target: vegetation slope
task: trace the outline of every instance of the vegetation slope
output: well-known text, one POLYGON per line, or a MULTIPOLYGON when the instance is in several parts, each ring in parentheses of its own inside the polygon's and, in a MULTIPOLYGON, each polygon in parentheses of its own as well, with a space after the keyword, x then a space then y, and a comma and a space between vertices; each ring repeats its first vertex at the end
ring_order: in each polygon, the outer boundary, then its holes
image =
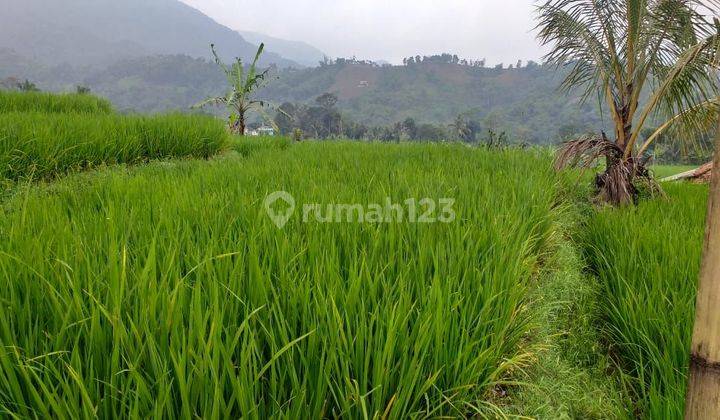
MULTIPOLYGON (((551 67, 531 64, 518 69, 495 69, 451 63, 424 63, 405 66, 379 66, 371 64, 341 60, 335 63, 309 69, 277 71, 266 89, 259 92, 258 97, 279 105, 284 102, 313 103, 316 97, 328 92, 336 94, 339 98, 338 109, 350 119, 370 126, 393 124, 412 117, 418 124, 431 123, 447 127, 460 113, 480 124, 479 131, 507 132, 508 136, 520 142, 537 143, 553 143, 558 138, 604 126, 604 122, 594 103, 580 104, 579 95, 567 95, 556 90, 564 74, 551 67)), ((75 67, 51 67, 27 63, 8 56, 8 60, 0 59, 0 78, 12 76, 31 79, 44 89, 65 91, 74 89, 78 84, 90 87, 94 92, 110 99, 119 109, 149 112, 185 109, 207 97, 224 93, 226 80, 217 66, 206 60, 180 56, 155 56, 122 60, 99 70, 79 69, 75 67)))

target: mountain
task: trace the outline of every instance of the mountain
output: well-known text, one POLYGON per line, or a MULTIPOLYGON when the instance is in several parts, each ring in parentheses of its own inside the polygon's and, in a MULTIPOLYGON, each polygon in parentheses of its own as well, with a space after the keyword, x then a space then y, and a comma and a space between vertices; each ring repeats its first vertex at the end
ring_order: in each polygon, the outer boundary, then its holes
POLYGON ((248 41, 255 44, 265 43, 268 50, 307 67, 313 67, 317 66, 319 62, 323 60, 326 56, 323 52, 309 44, 303 42, 286 40, 269 36, 261 33, 245 31, 237 31, 248 41))
MULTIPOLYGON (((194 57, 210 58, 209 43, 215 43, 224 60, 229 60, 237 56, 249 61, 254 56, 257 46, 245 40, 239 33, 219 24, 200 12, 176 0, 4 0, 0 14, 0 49, 9 49, 24 57, 45 65, 105 66, 119 60, 159 54, 182 54, 194 57)), ((273 53, 264 54, 263 64, 273 63, 281 67, 298 66, 295 62, 273 53)))

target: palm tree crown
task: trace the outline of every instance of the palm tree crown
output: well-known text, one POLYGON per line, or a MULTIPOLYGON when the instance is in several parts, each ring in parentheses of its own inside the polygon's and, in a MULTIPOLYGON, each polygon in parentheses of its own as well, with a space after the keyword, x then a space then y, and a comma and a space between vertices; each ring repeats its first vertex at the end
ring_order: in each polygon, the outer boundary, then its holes
MULTIPOLYGON (((720 55, 720 24, 717 19, 720 9, 720 0, 549 0, 539 7, 539 40, 552 48, 545 60, 560 66, 569 66, 570 70, 563 83, 563 88, 583 87, 585 99, 596 95, 604 103, 612 118, 614 129, 613 148, 603 134, 594 140, 580 139, 583 145, 569 143, 561 155, 566 165, 569 157, 579 154, 608 157, 608 171, 614 163, 626 167, 618 174, 630 183, 638 171, 639 159, 651 144, 665 131, 675 129, 681 138, 691 141, 698 133, 703 132, 714 119, 719 109, 717 68, 720 55), (640 133, 649 120, 660 125, 640 146, 640 133)), ((612 201, 626 201, 629 197, 609 197, 612 201)))

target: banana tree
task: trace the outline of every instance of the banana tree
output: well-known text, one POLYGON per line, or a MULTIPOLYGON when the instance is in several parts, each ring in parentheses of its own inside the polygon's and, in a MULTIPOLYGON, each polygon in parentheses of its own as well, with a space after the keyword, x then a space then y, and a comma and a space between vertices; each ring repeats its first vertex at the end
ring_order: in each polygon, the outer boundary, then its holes
POLYGON ((264 44, 260 44, 254 59, 246 71, 241 58, 236 58, 235 62, 229 67, 220 59, 215 49, 215 45, 211 43, 211 50, 216 63, 226 75, 229 87, 226 95, 207 99, 193 106, 193 108, 202 108, 209 105, 224 106, 229 110, 229 128, 232 134, 244 135, 246 127, 246 117, 249 111, 256 111, 265 119, 270 120, 263 110, 266 105, 265 101, 254 99, 254 93, 266 83, 269 70, 258 71, 257 64, 264 50, 264 44))
POLYGON ((632 203, 637 199, 639 182, 653 183, 647 164, 646 151, 665 133, 682 141, 690 142, 712 125, 719 110, 717 66, 720 55, 720 24, 716 17, 720 15, 720 0, 549 0, 539 6, 539 38, 542 44, 551 47, 546 59, 549 63, 570 68, 562 84, 563 89, 581 89, 583 101, 596 96, 612 120, 614 132, 610 139, 604 132, 597 135, 587 136, 564 143, 558 152, 556 165, 559 169, 568 166, 593 167, 600 158, 605 160, 605 171, 597 175, 595 182, 601 200, 617 205, 632 203), (641 133, 651 122, 659 128, 643 140, 641 133))

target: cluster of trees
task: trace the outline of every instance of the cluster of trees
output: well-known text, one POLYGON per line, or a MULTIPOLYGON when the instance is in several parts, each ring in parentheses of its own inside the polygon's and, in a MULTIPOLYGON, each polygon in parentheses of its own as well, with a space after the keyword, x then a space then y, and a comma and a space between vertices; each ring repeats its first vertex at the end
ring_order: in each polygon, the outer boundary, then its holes
POLYGON ((343 66, 348 65, 365 65, 369 66, 376 67, 390 66, 390 64, 381 64, 371 60, 362 60, 358 59, 354 56, 350 58, 337 58, 333 60, 326 56, 319 63, 319 67, 343 66))
MULTIPOLYGON (((714 149, 712 132, 702 134, 698 135, 693 144, 686 142, 678 141, 672 137, 666 134, 661 134, 656 142, 653 143, 647 150, 647 155, 651 157, 651 162, 655 164, 670 164, 701 165, 706 163, 712 159, 714 149)), ((644 142, 649 138, 657 131, 658 127, 653 126, 644 128, 643 129, 640 136, 644 142)))
MULTIPOLYGON (((456 54, 443 53, 429 56, 422 55, 411 56, 403 59, 403 66, 409 66, 427 64, 449 64, 475 68, 486 68, 486 59, 475 60, 471 59, 461 58, 456 54)), ((369 60, 360 60, 355 57, 347 58, 340 58, 332 59, 325 57, 319 64, 321 68, 350 65, 364 65, 378 68, 387 67, 393 67, 389 64, 382 64, 369 60)), ((507 69, 534 68, 539 67, 540 64, 532 60, 525 62, 518 60, 516 64, 510 64, 507 69)), ((492 67, 497 70, 505 69, 504 63, 500 63, 492 67)), ((296 71, 294 68, 287 71, 296 71)))
MULTIPOLYGON (((37 85, 37 84, 27 79, 22 80, 15 77, 8 77, 0 80, 0 90, 18 91, 25 92, 40 92, 41 90, 37 85)), ((75 88, 75 92, 78 94, 87 94, 91 93, 91 89, 89 87, 82 85, 77 85, 75 88)))
POLYGON ((322 139, 342 139, 393 141, 443 141, 454 140, 469 143, 481 143, 491 146, 499 146, 508 144, 508 136, 503 132, 498 134, 491 126, 472 118, 470 114, 459 114, 452 123, 446 125, 427 123, 419 123, 413 118, 406 118, 393 124, 369 126, 356 121, 344 114, 337 108, 338 100, 337 96, 331 93, 324 93, 316 98, 311 104, 284 103, 278 108, 274 118, 274 123, 282 135, 294 136, 301 132, 303 138, 322 139))
POLYGON ((282 104, 278 109, 274 118, 274 122, 281 134, 286 135, 290 135, 298 129, 301 130, 304 136, 321 139, 334 138, 345 136, 355 138, 348 135, 348 126, 343 123, 343 118, 336 106, 338 100, 336 96, 332 94, 326 93, 316 98, 313 104, 308 105, 302 104, 296 104, 288 102, 282 104))
POLYGON ((469 118, 482 123, 482 134, 491 129, 496 132, 505 131, 510 138, 537 144, 556 143, 559 138, 559 128, 567 124, 593 128, 596 132, 609 126, 609 120, 605 120, 592 101, 580 102, 581 91, 561 92, 556 89, 566 71, 537 64, 524 64, 520 70, 498 69, 453 65, 426 64, 421 58, 421 64, 400 66, 355 68, 345 65, 331 65, 321 68, 307 69, 290 72, 284 71, 259 94, 275 103, 312 103, 313 99, 325 92, 337 92, 339 99, 337 106, 340 111, 352 116, 354 120, 370 126, 391 126, 410 117, 419 122, 430 123, 446 128, 460 113, 472 112, 469 118), (361 90, 356 88, 361 80, 370 80, 370 86, 361 90))
MULTIPOLYGON (((477 68, 486 68, 486 61, 484 58, 479 60, 466 59, 462 59, 456 54, 443 53, 438 55, 424 56, 419 55, 408 57, 403 59, 403 66, 410 66, 424 64, 451 64, 477 68)), ((523 61, 519 59, 515 65, 511 64, 509 65, 508 69, 518 68, 523 68, 523 61)), ((524 66, 530 68, 535 68, 539 66, 537 62, 530 60, 524 66)), ((496 69, 504 69, 504 63, 500 63, 493 67, 496 69)))
POLYGON ((7 90, 25 91, 30 92, 39 91, 37 85, 27 79, 23 80, 13 77, 7 77, 7 78, 0 80, 0 89, 7 90))

